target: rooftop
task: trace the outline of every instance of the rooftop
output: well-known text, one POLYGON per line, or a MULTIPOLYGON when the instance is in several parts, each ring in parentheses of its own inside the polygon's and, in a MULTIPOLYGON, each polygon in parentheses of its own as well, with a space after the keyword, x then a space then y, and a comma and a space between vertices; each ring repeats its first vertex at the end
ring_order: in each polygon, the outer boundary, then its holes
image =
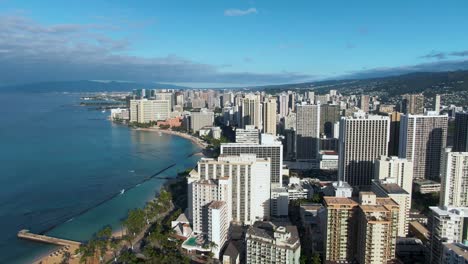
POLYGON ((408 192, 406 191, 397 184, 394 183, 382 184, 383 183, 379 184, 381 188, 385 190, 387 194, 408 194, 408 192))
POLYGON ((450 251, 452 251, 459 256, 465 258, 463 259, 468 260, 468 247, 462 244, 458 243, 446 243, 448 244, 444 244, 444 247, 450 251))
POLYGON ((357 202, 349 198, 341 197, 325 196, 324 199, 326 205, 348 205, 357 206, 358 204, 357 202))
POLYGON ((224 201, 214 201, 210 203, 209 208, 212 209, 219 209, 226 204, 224 201))

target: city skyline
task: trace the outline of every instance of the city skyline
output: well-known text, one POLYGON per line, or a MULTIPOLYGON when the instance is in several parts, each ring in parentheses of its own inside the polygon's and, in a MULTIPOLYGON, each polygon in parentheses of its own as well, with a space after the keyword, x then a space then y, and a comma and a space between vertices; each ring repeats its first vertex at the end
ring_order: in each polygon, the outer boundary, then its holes
POLYGON ((0 80, 4 84, 32 83, 40 81, 89 80, 110 80, 156 82, 179 84, 195 87, 227 87, 287 83, 349 77, 358 78, 393 75, 411 72, 468 69, 467 55, 468 37, 460 33, 467 21, 465 14, 468 6, 461 1, 454 1, 449 4, 422 1, 382 3, 367 2, 311 3, 307 1, 297 1, 293 4, 259 1, 248 1, 235 3, 213 2, 207 4, 171 2, 99 3, 65 3, 51 0, 39 3, 31 1, 20 2, 9 0, 0 2, 0 30, 2 37, 0 44, 0 70, 5 73, 0 80), (442 22, 435 18, 446 12, 442 22))

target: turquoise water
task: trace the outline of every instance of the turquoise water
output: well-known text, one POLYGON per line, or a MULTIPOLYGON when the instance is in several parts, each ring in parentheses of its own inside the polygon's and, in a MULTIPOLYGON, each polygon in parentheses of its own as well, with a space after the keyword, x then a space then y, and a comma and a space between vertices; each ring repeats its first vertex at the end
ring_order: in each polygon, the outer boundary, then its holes
POLYGON ((188 140, 174 136, 149 132, 131 130, 124 126, 114 125, 106 120, 108 113, 103 113, 79 106, 79 95, 51 93, 44 94, 10 93, 0 93, 0 185, 2 189, 0 195, 0 263, 26 263, 38 255, 51 250, 51 246, 16 239, 16 232, 25 228, 55 236, 82 241, 87 239, 100 228, 108 224, 117 229, 129 209, 143 206, 147 200, 154 196, 166 180, 154 178, 139 185, 147 177, 173 164, 175 166, 163 172, 161 176, 175 177, 178 172, 195 165, 199 157, 190 155, 200 149, 188 140), (127 190, 121 195, 119 194, 122 189, 127 190))

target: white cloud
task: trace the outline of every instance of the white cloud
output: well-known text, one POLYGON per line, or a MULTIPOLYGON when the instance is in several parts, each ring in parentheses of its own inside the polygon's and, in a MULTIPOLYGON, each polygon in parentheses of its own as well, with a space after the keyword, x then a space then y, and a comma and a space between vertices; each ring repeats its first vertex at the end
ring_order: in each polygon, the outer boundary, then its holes
POLYGON ((202 63, 175 55, 170 55, 159 57, 130 56, 127 52, 132 45, 130 40, 113 38, 108 35, 101 25, 89 24, 76 24, 44 25, 22 16, 0 16, 0 73, 0 83, 7 84, 47 81, 98 80, 116 80, 146 82, 184 82, 201 83, 205 82, 222 83, 285 83, 313 79, 311 75, 292 72, 262 73, 242 72, 226 72, 226 65, 215 65, 202 63))
POLYGON ((245 10, 240 9, 236 9, 232 8, 234 9, 228 9, 224 11, 224 15, 227 16, 243 16, 251 14, 257 14, 258 12, 256 8, 249 8, 245 10))

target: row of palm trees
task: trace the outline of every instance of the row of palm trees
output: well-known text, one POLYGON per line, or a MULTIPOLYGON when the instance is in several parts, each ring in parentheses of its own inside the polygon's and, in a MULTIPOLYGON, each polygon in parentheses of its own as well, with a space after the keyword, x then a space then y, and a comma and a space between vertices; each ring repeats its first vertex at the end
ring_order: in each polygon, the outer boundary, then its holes
POLYGON ((106 261, 106 254, 110 249, 113 254, 113 262, 119 262, 119 258, 125 259, 129 257, 127 251, 124 251, 119 255, 123 249, 127 246, 131 247, 130 254, 134 249, 134 245, 140 239, 135 239, 140 236, 143 238, 144 233, 148 228, 153 223, 159 218, 163 217, 165 213, 169 212, 172 208, 172 197, 171 193, 162 189, 158 197, 147 203, 143 209, 138 208, 129 211, 127 218, 122 223, 126 233, 121 239, 112 236, 112 227, 107 226, 98 231, 88 242, 81 244, 75 253, 80 255, 80 263, 96 263, 96 260, 101 263, 106 261))

